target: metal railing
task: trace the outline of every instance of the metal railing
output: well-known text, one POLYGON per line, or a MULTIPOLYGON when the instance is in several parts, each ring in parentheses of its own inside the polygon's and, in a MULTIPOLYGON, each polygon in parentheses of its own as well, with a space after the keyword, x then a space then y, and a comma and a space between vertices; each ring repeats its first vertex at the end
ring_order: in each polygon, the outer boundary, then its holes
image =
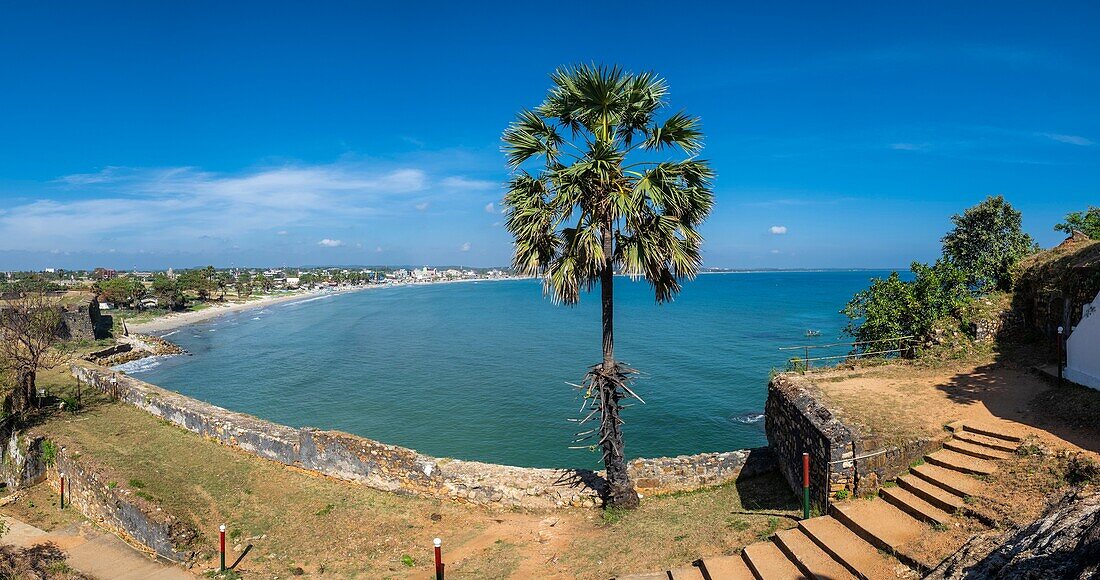
POLYGON ((804 357, 793 357, 788 360, 792 363, 800 362, 805 370, 810 370, 814 361, 855 359, 877 355, 886 355, 907 352, 912 348, 911 341, 915 340, 916 336, 912 335, 867 341, 841 342, 822 344, 779 347, 779 351, 803 351, 804 357), (833 348, 844 346, 854 349, 846 354, 810 357, 810 349, 833 348), (899 343, 906 340, 905 345, 898 348, 877 350, 869 350, 857 351, 855 347, 884 343, 899 343))

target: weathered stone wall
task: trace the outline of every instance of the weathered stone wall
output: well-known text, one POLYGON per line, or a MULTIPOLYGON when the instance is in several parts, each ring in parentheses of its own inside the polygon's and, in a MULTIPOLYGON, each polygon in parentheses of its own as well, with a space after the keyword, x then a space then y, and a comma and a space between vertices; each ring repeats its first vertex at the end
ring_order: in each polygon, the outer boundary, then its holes
POLYGON ((779 469, 795 492, 802 493, 802 452, 810 453, 810 479, 811 503, 824 512, 832 495, 842 489, 861 495, 876 492, 880 484, 906 472, 912 462, 942 444, 943 439, 921 438, 899 444, 885 442, 866 434, 860 426, 841 419, 837 409, 830 408, 812 381, 812 375, 785 373, 774 377, 770 383, 765 415, 766 433, 779 469))
POLYGON ((851 459, 855 453, 855 437, 850 428, 837 419, 834 412, 826 407, 815 388, 803 377, 792 374, 778 374, 770 381, 765 410, 765 428, 770 447, 775 455, 779 470, 784 475, 792 489, 801 494, 803 479, 803 453, 810 453, 810 503, 824 512, 828 505, 830 493, 837 490, 854 488, 854 477, 851 459), (831 466, 830 462, 841 462, 831 466))
POLYGON ((105 475, 99 470, 63 449, 58 449, 54 467, 49 468, 47 478, 55 488, 59 486, 59 474, 65 474, 67 504, 110 531, 147 547, 161 557, 171 561, 187 565, 195 559, 196 553, 193 546, 199 535, 192 527, 166 512, 151 502, 134 494, 131 490, 112 486, 105 475))
POLYGON ((9 489, 14 490, 35 484, 42 480, 45 474, 45 465, 40 455, 43 437, 12 430, 13 420, 9 416, 0 425, 0 432, 3 436, 4 445, 3 450, 3 481, 9 489))
POLYGON ((95 332, 99 316, 98 303, 93 301, 86 304, 67 306, 62 311, 62 318, 63 328, 61 334, 66 340, 93 340, 97 338, 95 332))
MULTIPOLYGON (((291 465, 387 491, 406 491, 450 498, 475 504, 540 508, 600 506, 606 483, 599 471, 525 468, 431 457, 412 450, 340 432, 309 428, 295 429, 211 405, 107 369, 74 364, 71 371, 81 381, 188 430, 276 462, 291 465)), ((631 461, 629 469, 641 492, 649 494, 718 485, 735 480, 744 471, 746 476, 770 469, 775 465, 766 449, 631 461)))

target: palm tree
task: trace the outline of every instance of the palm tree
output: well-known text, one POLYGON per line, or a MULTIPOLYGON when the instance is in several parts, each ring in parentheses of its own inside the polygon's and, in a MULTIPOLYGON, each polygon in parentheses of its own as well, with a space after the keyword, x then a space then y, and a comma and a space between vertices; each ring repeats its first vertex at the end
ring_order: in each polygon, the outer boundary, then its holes
POLYGON ((579 441, 594 437, 602 450, 608 484, 606 505, 634 508, 640 501, 626 470, 621 413, 623 399, 637 396, 631 388, 634 370, 614 360, 613 287, 616 270, 634 279, 645 278, 653 287, 657 303, 669 302, 680 289, 681 280, 693 278, 699 270, 701 238, 696 229, 714 206, 711 185, 714 175, 708 163, 695 157, 703 147, 699 120, 679 111, 658 122, 657 113, 666 106, 667 82, 651 73, 632 74, 617 67, 582 65, 558 69, 552 76, 552 86, 544 102, 535 109, 522 111, 503 134, 504 150, 513 173, 504 201, 508 229, 514 238, 513 268, 519 273, 542 276, 545 290, 557 303, 576 304, 581 294, 599 283, 602 309, 602 361, 589 369, 580 386, 588 402, 582 424, 598 419, 599 426, 578 434, 579 441))

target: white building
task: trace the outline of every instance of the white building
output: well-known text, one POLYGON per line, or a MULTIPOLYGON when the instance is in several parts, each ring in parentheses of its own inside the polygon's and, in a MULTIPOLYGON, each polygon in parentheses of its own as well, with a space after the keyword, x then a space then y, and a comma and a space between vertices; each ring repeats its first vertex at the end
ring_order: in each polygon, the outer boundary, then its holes
POLYGON ((1100 292, 1092 302, 1083 306, 1081 319, 1066 340, 1066 366, 1064 372, 1064 378, 1073 382, 1096 389, 1100 389, 1100 292))

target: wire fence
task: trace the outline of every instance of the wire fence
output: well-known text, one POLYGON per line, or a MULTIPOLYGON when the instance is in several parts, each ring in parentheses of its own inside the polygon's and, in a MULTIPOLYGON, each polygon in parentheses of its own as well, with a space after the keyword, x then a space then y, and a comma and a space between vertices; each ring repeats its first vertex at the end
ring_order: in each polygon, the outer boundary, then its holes
POLYGON ((916 337, 911 335, 867 341, 837 342, 832 343, 779 347, 779 351, 802 351, 803 357, 790 357, 788 363, 791 369, 803 372, 812 368, 815 362, 828 361, 837 361, 837 365, 847 361, 874 356, 901 355, 912 350, 916 337), (846 346, 849 350, 846 354, 811 356, 811 350, 818 349, 840 348, 846 346), (882 348, 894 346, 894 348, 882 348))

